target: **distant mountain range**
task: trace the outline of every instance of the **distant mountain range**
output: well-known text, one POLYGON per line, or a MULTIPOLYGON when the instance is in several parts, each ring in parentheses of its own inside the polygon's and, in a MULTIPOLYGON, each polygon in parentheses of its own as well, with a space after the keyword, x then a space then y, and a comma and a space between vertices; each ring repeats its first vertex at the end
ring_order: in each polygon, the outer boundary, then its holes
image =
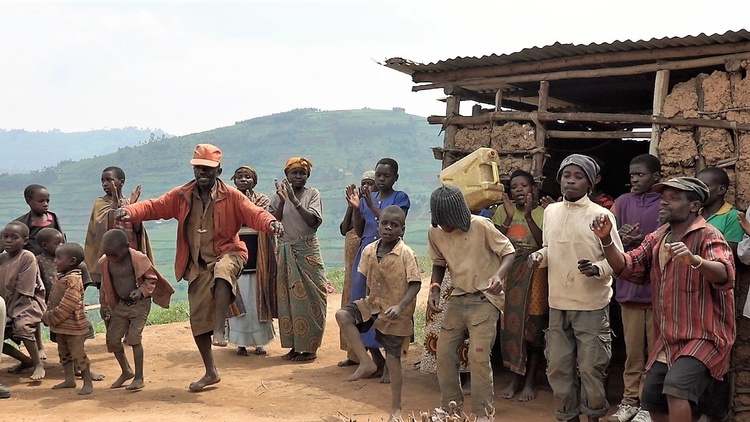
POLYGON ((31 132, 23 130, 8 130, 0 129, 0 145, 4 145, 3 159, 0 163, 0 173, 22 173, 42 169, 67 160, 78 160, 89 157, 111 153, 122 147, 135 146, 156 139, 168 137, 161 129, 142 129, 130 127, 122 129, 96 130, 84 132, 66 133, 56 130, 45 132, 31 132))
MULTIPOLYGON (((50 209, 58 214, 69 241, 82 243, 94 199, 103 194, 100 183, 101 170, 114 164, 124 169, 127 175, 125 190, 129 191, 139 183, 143 184, 142 199, 154 198, 194 178, 189 162, 194 146, 199 143, 212 143, 220 147, 224 154, 222 179, 228 184, 235 168, 241 165, 252 165, 259 173, 258 191, 270 194, 274 192, 272 180, 284 178, 283 167, 287 159, 294 156, 308 157, 314 164, 308 186, 319 188, 323 198, 324 222, 318 233, 323 249, 323 257, 329 267, 342 267, 344 240, 337 229, 346 209, 344 189, 347 184, 358 183, 363 171, 374 169, 376 161, 383 157, 392 157, 400 163, 400 178, 395 187, 408 193, 413 203, 407 221, 406 240, 418 254, 426 254, 426 231, 429 224, 429 194, 437 186, 440 163, 433 158, 431 147, 442 145, 439 127, 429 125, 424 117, 405 114, 402 109, 325 111, 300 109, 239 122, 231 126, 179 137, 152 140, 141 145, 119 146, 114 152, 96 155, 103 147, 99 137, 90 133, 76 145, 90 158, 68 161, 24 174, 0 174, 0 221, 8 221, 28 211, 22 193, 25 186, 32 183, 44 184, 52 193, 50 209)), ((173 278, 173 265, 176 225, 173 221, 148 223, 149 234, 156 252, 157 265, 168 278, 173 278)))

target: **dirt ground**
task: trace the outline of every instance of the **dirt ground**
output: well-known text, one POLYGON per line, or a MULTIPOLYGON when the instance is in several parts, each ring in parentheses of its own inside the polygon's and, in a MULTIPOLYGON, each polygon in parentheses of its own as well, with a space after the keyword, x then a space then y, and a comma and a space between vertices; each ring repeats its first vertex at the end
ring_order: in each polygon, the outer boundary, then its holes
MULTIPOLYGON (((353 382, 344 381, 354 368, 340 368, 335 364, 345 356, 339 349, 338 330, 333 315, 340 302, 340 295, 330 295, 327 322, 324 340, 316 361, 302 364, 283 361, 280 356, 287 351, 282 350, 277 340, 267 346, 268 356, 237 356, 232 348, 214 348, 214 354, 223 381, 199 393, 188 392, 188 384, 202 376, 202 365, 187 322, 146 327, 143 342, 146 354, 145 376, 146 386, 142 391, 133 392, 108 387, 119 374, 119 368, 113 356, 106 351, 104 334, 86 343, 93 370, 107 375, 105 380, 94 384, 94 393, 89 396, 78 396, 78 390, 50 390, 64 378, 53 343, 48 350, 47 377, 39 383, 30 382, 28 372, 19 375, 9 374, 6 370, 17 362, 7 356, 0 365, 0 382, 12 389, 12 398, 0 401, 4 415, 13 415, 13 421, 27 421, 51 418, 61 421, 115 420, 122 421, 147 421, 157 419, 161 422, 206 419, 214 421, 231 420, 272 421, 376 421, 387 420, 390 397, 389 387, 375 379, 353 382)), ((404 415, 432 409, 441 403, 436 375, 422 374, 414 365, 420 358, 420 346, 413 344, 409 355, 404 362, 404 415)), ((554 420, 554 405, 550 387, 542 385, 536 399, 526 403, 495 398, 498 419, 535 422, 554 420)), ((509 380, 509 371, 502 369, 496 372, 496 393, 509 380)), ((426 295, 420 295, 423 304, 426 295)))

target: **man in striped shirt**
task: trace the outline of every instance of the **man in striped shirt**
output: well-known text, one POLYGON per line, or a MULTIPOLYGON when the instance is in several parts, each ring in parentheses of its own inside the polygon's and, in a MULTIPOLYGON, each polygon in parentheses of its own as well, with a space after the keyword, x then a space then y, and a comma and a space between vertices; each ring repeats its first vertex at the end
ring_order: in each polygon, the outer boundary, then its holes
POLYGON ((655 413, 654 420, 691 421, 691 403, 697 403, 712 378, 721 380, 729 368, 731 350, 735 337, 734 302, 735 267, 731 249, 719 231, 707 223, 698 212, 710 193, 708 187, 698 179, 690 177, 679 177, 654 185, 653 190, 663 194, 659 210, 659 222, 666 223, 647 236, 639 247, 624 254, 611 247, 610 231, 612 222, 604 215, 593 220, 591 228, 605 246, 606 258, 617 275, 636 283, 651 280, 656 336, 647 365, 648 374, 642 391, 642 409, 655 413))

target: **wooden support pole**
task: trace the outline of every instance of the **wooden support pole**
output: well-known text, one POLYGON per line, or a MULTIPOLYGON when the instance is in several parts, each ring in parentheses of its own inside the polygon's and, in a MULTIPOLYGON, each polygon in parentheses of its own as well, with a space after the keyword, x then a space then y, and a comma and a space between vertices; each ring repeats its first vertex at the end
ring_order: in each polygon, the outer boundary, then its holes
MULTIPOLYGON (((670 72, 669 70, 659 70, 656 74, 653 99, 653 109, 652 114, 655 116, 662 116, 663 112, 663 107, 668 91, 670 72)), ((651 139, 649 147, 649 154, 656 156, 658 156, 658 147, 661 136, 661 126, 657 123, 652 124, 651 139)))
POLYGON ((475 86, 487 87, 493 85, 500 85, 569 79, 583 79, 643 74, 655 72, 659 70, 675 70, 692 69, 711 66, 722 65, 731 60, 750 60, 750 51, 745 53, 659 63, 651 63, 639 65, 598 69, 572 70, 534 74, 516 75, 502 77, 482 78, 477 78, 454 81, 449 83, 442 82, 418 85, 411 88, 414 92, 432 89, 442 88, 449 84, 469 88, 475 86))
POLYGON ((496 112, 501 111, 503 96, 503 91, 500 89, 498 89, 495 96, 495 110, 496 112))
MULTIPOLYGON (((455 149, 455 138, 458 131, 458 126, 449 121, 452 119, 460 118, 460 97, 457 95, 450 95, 446 100, 446 114, 448 117, 444 123, 445 136, 444 139, 444 148, 449 149, 455 149)), ((442 167, 444 168, 452 164, 452 158, 447 154, 443 154, 442 167)))
POLYGON ((472 116, 477 116, 481 114, 482 114, 482 108, 481 104, 474 104, 472 107, 472 116))
MULTIPOLYGON (((499 112, 484 114, 480 116, 467 117, 463 116, 450 118, 450 123, 457 125, 477 125, 497 121, 533 121, 537 119, 541 121, 554 121, 559 120, 568 121, 607 123, 658 124, 672 126, 690 126, 720 128, 733 130, 750 131, 750 123, 739 123, 735 121, 705 119, 701 118, 683 118, 633 114, 599 113, 580 113, 522 112, 512 111, 508 112, 499 112)), ((444 124, 448 119, 444 116, 429 116, 427 119, 429 124, 444 124)))
MULTIPOLYGON (((535 129, 536 151, 533 155, 532 166, 532 174, 535 180, 541 181, 544 162, 546 131, 546 126, 545 121, 534 119, 535 129)), ((549 97, 549 81, 541 81, 539 88, 539 97, 538 112, 542 113, 547 112, 547 101, 549 97)))
MULTIPOLYGON (((703 150, 701 138, 700 127, 693 127, 694 140, 696 145, 698 156, 695 169, 696 173, 704 169, 706 165, 702 150, 703 150)), ((704 108, 704 99, 705 97, 702 85, 703 80, 708 76, 704 74, 700 74, 695 79, 695 84, 697 96, 697 109, 698 113, 702 112, 704 108)))

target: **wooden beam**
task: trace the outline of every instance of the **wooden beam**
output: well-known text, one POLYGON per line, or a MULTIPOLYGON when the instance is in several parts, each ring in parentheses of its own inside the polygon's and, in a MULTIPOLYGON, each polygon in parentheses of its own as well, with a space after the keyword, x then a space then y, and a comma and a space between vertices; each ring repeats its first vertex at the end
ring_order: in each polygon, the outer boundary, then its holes
MULTIPOLYGON (((663 112, 663 107, 668 91, 670 72, 669 70, 659 70, 656 74, 653 99, 653 109, 652 114, 656 116, 662 116, 663 112)), ((649 146, 649 154, 656 156, 659 156, 657 151, 661 136, 661 126, 656 123, 652 124, 651 138, 649 146)))
POLYGON ((649 138, 652 136, 651 132, 616 131, 577 131, 555 130, 547 130, 547 138, 574 139, 625 139, 634 138, 632 139, 649 138))
MULTIPOLYGON (((734 121, 697 118, 683 118, 633 114, 585 113, 576 113, 530 112, 511 111, 490 113, 479 116, 468 117, 464 116, 455 116, 450 119, 451 124, 460 126, 485 124, 495 121, 533 121, 537 119, 541 121, 555 121, 555 120, 584 122, 615 123, 657 124, 673 126, 690 126, 720 128, 733 130, 750 131, 750 123, 741 123, 734 121)), ((448 119, 444 116, 429 116, 427 119, 429 124, 444 124, 448 119)))
MULTIPOLYGON (((532 160, 532 167, 531 172, 535 180, 541 180, 543 170, 545 141, 547 136, 546 131, 546 126, 545 121, 534 119, 535 131, 536 151, 533 155, 532 160)), ((539 95, 538 112, 541 113, 547 112, 547 102, 549 95, 549 82, 545 81, 541 81, 539 85, 539 95)))
POLYGON ((583 79, 643 74, 655 72, 659 70, 679 70, 721 65, 730 60, 750 60, 750 52, 738 54, 717 56, 704 58, 667 62, 653 63, 639 65, 598 69, 572 70, 534 74, 515 75, 503 77, 479 78, 460 80, 448 83, 443 82, 412 86, 412 91, 416 92, 426 90, 442 88, 448 84, 469 88, 476 86, 488 87, 494 84, 504 84, 523 83, 569 79, 583 79))
POLYGON ((413 83, 434 82, 447 82, 465 79, 494 77, 520 74, 545 72, 567 68, 586 66, 604 66, 624 62, 646 61, 650 62, 680 58, 734 54, 750 51, 750 42, 729 44, 710 45, 641 50, 626 52, 613 52, 590 54, 583 54, 571 57, 565 57, 529 62, 512 63, 499 65, 475 67, 439 72, 413 72, 412 77, 413 83))

